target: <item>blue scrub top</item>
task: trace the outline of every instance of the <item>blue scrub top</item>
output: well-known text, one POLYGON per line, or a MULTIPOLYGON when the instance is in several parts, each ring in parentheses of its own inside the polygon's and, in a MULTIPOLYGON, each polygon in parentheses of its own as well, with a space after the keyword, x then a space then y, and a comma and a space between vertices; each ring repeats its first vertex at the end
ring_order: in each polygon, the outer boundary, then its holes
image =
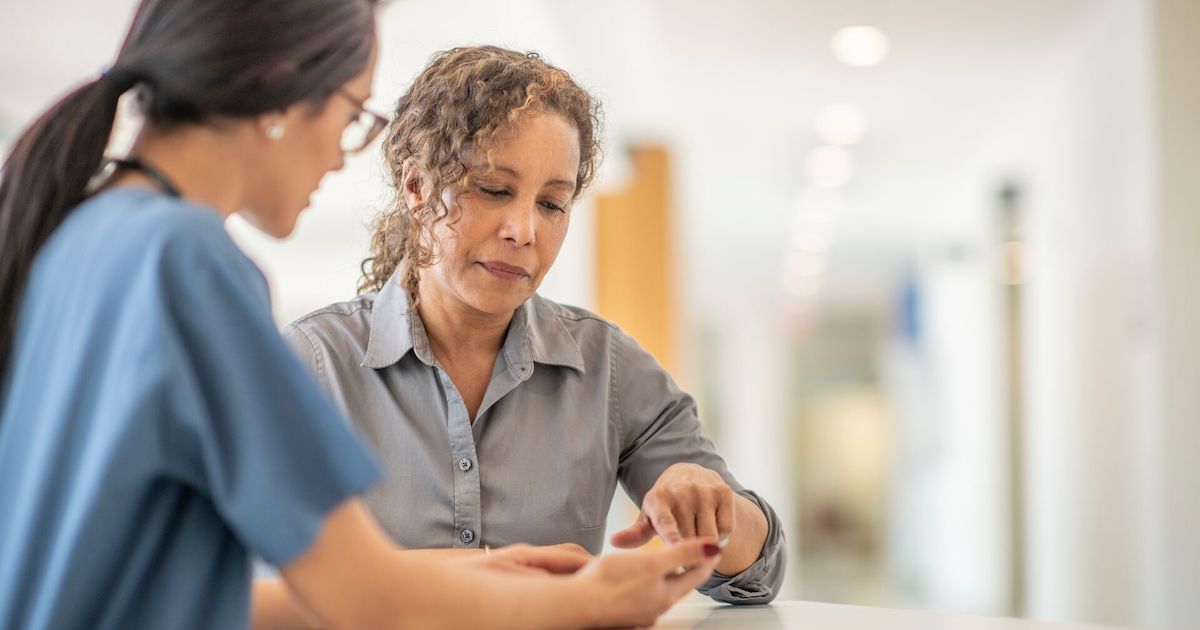
POLYGON ((378 469, 347 424, 283 343, 272 320, 265 278, 229 238, 216 211, 148 190, 127 188, 106 191, 79 206, 39 252, 22 301, 13 351, 0 391, 0 629, 185 629, 246 628, 253 554, 278 567, 290 563, 313 542, 328 511, 376 481, 378 469))

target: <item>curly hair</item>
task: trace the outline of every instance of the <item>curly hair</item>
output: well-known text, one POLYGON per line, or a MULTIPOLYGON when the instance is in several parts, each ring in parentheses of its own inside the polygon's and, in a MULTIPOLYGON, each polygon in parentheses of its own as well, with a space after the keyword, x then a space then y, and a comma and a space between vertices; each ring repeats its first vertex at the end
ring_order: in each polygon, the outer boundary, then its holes
POLYGON ((441 199, 446 188, 470 186, 473 174, 469 164, 482 153, 490 168, 497 139, 525 115, 535 113, 555 113, 564 117, 578 131, 580 155, 574 199, 592 182, 600 157, 600 106, 598 101, 574 81, 568 73, 544 61, 536 52, 522 53, 494 46, 460 47, 436 54, 397 103, 383 146, 394 196, 386 209, 374 219, 370 257, 363 261, 359 292, 380 290, 399 267, 400 281, 412 298, 416 300, 419 270, 436 264, 439 244, 433 228, 456 217, 441 199), (421 173, 421 203, 409 208, 404 195, 405 173, 413 167, 421 173))

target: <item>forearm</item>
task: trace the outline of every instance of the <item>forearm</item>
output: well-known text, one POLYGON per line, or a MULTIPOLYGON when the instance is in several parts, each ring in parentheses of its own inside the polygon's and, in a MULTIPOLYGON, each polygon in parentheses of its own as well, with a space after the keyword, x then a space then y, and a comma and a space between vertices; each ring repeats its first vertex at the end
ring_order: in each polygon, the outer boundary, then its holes
MULTIPOLYGON (((447 561, 468 556, 483 550, 430 549, 426 550, 396 550, 387 554, 366 592, 359 590, 353 598, 358 620, 352 627, 373 629, 402 628, 454 629, 467 627, 482 630, 518 627, 534 629, 583 627, 590 624, 592 612, 583 608, 591 604, 575 580, 547 575, 516 574, 456 564, 447 561)), ((325 626, 292 597, 283 583, 275 579, 255 582, 251 628, 255 630, 315 630, 325 626)))
POLYGON ((565 628, 586 626, 592 619, 592 611, 584 608, 592 604, 581 590, 584 586, 575 579, 538 574, 519 574, 468 566, 447 564, 432 554, 414 554, 406 551, 397 553, 389 563, 394 578, 381 583, 407 583, 403 589, 384 589, 380 592, 379 608, 388 617, 368 627, 471 628, 482 630, 512 628, 565 628), (414 581, 413 575, 423 576, 414 581))
MULTIPOLYGON (((607 611, 586 588, 593 582, 576 577, 551 576, 518 562, 508 563, 505 570, 448 559, 445 551, 412 552, 395 547, 359 499, 350 499, 330 512, 315 542, 301 555, 279 568, 289 590, 324 623, 342 630, 401 628, 555 628, 587 626, 607 611)), ((277 594, 264 586, 260 618, 265 628, 279 602, 277 594)))
POLYGON ((725 575, 736 575, 751 566, 761 555, 768 533, 768 523, 766 517, 757 504, 741 495, 734 495, 735 527, 723 552, 721 560, 715 571, 725 575))

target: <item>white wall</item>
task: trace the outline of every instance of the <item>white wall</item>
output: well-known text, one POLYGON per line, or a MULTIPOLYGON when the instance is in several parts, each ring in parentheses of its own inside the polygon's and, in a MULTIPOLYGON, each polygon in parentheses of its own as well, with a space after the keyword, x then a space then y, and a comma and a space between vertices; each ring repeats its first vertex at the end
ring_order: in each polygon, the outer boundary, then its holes
POLYGON ((1024 318, 1028 333, 1025 346, 1026 427, 1025 480, 1027 614, 1037 617, 1128 623, 1138 619, 1137 560, 1142 555, 1139 517, 1146 467, 1138 451, 1140 417, 1146 394, 1141 377, 1149 366, 1149 339, 1145 325, 1145 276, 1149 263, 1148 227, 1152 212, 1149 183, 1148 39, 1144 2, 1113 0, 1082 22, 1021 101, 984 160, 994 173, 1017 173, 1026 188, 1025 221, 1029 270, 1024 318))
POLYGON ((1155 223, 1153 233, 1155 258, 1151 322, 1155 337, 1153 375, 1159 385, 1151 402, 1147 461, 1155 463, 1151 468, 1147 523, 1149 553, 1142 584, 1149 622, 1161 626, 1200 627, 1200 466, 1196 461, 1200 448, 1200 289, 1195 275, 1200 266, 1200 134, 1200 4, 1192 0, 1158 0, 1153 3, 1152 27, 1156 36, 1153 49, 1156 138, 1155 223))
MULTIPOLYGON (((1000 404, 997 310, 999 306, 989 248, 983 235, 967 233, 948 241, 939 241, 933 253, 925 255, 920 268, 926 286, 923 325, 928 332, 925 358, 926 368, 935 382, 933 403, 929 409, 933 440, 923 452, 924 512, 915 515, 925 558, 931 569, 925 589, 930 602, 938 609, 997 614, 1006 614, 1009 547, 1007 514, 1004 417, 1000 404), (944 247, 963 248, 957 256, 944 251, 944 247)), ((955 204, 952 209, 961 211, 967 204, 955 204)))
POLYGON ((989 195, 1005 178, 1015 178, 1026 190, 1024 207, 1029 274, 1025 289, 1024 385, 1026 390, 1025 498, 1027 614, 1034 617, 1125 624, 1195 625, 1200 622, 1196 585, 1200 583, 1200 483, 1197 376, 1200 351, 1195 325, 1200 317, 1196 283, 1187 279, 1200 261, 1195 168, 1200 162, 1196 124, 1200 24, 1195 3, 1157 0, 1106 0, 1074 27, 1031 83, 1014 98, 1012 110, 977 156, 968 161, 981 208, 991 208, 989 195), (1154 24, 1155 11, 1172 17, 1154 24))

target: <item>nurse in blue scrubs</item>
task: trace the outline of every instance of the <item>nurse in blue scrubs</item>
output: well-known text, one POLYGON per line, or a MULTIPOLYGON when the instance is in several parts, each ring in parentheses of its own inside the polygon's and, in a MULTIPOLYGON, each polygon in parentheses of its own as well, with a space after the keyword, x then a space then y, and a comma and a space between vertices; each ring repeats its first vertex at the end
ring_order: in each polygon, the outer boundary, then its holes
POLYGON ((370 96, 376 54, 374 2, 367 0, 143 0, 116 60, 103 75, 78 87, 42 115, 16 141, 0 176, 0 627, 7 629, 306 627, 557 627, 645 624, 709 576, 718 552, 710 541, 589 560, 564 550, 516 547, 467 558, 395 548, 357 498, 379 475, 367 452, 280 339, 270 316, 266 280, 226 235, 222 220, 236 212, 270 236, 286 237, 324 175, 372 140, 385 122, 362 105, 370 96), (119 98, 135 89, 147 121, 131 154, 98 178, 119 98), (251 588, 251 558, 256 555, 278 567, 284 581, 251 588))

